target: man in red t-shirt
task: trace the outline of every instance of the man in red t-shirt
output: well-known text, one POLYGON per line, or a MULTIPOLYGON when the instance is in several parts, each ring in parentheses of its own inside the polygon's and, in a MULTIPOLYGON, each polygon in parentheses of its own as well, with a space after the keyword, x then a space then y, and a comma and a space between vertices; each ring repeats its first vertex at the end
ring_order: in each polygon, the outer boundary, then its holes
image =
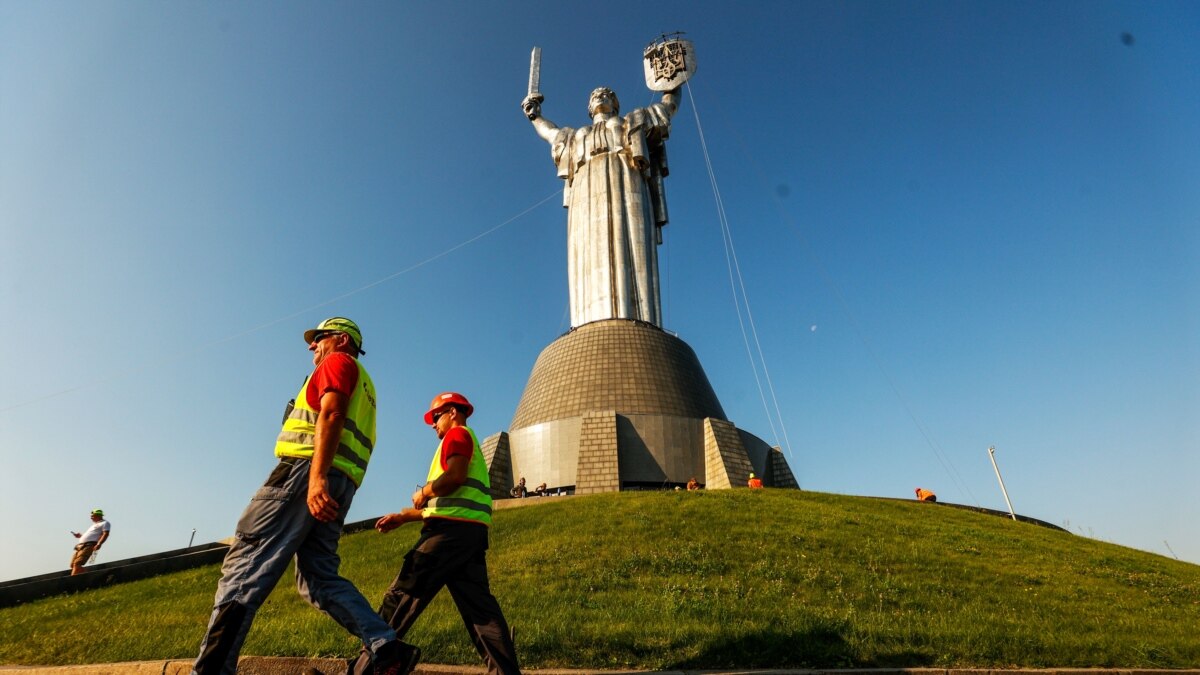
MULTIPOLYGON (((423 521, 420 539, 405 557, 401 570, 385 594, 378 613, 392 626, 400 640, 443 587, 448 588, 476 648, 487 664, 489 674, 519 675, 520 671, 509 627, 490 589, 486 561, 492 506, 488 470, 476 437, 466 423, 474 408, 462 394, 450 392, 436 396, 424 418, 441 440, 430 467, 427 482, 412 495, 412 507, 379 518, 375 529, 386 533, 408 522, 423 521)), ((354 667, 354 673, 366 672, 365 654, 354 667)))
POLYGON ((193 675, 226 674, 236 672, 239 653, 256 613, 294 559, 298 589, 302 596, 361 640, 376 675, 408 675, 419 658, 419 650, 398 640, 394 632, 350 581, 340 576, 337 549, 346 514, 364 476, 376 438, 376 406, 374 382, 356 358, 363 353, 361 329, 345 317, 331 317, 303 334, 315 368, 287 407, 273 453, 280 460, 239 518, 236 535, 224 560, 209 624, 193 669, 193 675))

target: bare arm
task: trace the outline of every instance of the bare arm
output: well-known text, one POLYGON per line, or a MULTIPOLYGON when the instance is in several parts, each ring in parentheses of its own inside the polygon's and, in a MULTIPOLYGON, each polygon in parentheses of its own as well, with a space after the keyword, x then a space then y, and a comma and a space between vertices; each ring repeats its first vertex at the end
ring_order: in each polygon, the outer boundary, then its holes
POLYGON ((320 409, 315 426, 314 453, 310 466, 307 502, 311 515, 323 522, 330 522, 337 517, 339 505, 328 493, 327 475, 337 451, 349 398, 337 391, 327 391, 320 398, 320 409))
POLYGON ((522 101, 522 108, 526 115, 530 120, 539 136, 544 140, 548 142, 552 142, 555 135, 558 130, 558 126, 541 115, 540 107, 543 97, 539 94, 528 96, 522 101))
POLYGON ((419 521, 423 518, 422 513, 419 509, 413 508, 407 508, 399 512, 386 515, 380 518, 375 525, 375 529, 382 533, 387 533, 406 523, 411 522, 419 521))
POLYGON ((680 88, 677 88, 664 92, 661 101, 661 103, 668 107, 669 115, 673 117, 678 109, 680 98, 679 94, 680 88))
POLYGON ((95 548, 99 549, 104 542, 108 539, 110 533, 111 532, 107 531, 102 532, 100 537, 95 544, 95 548))

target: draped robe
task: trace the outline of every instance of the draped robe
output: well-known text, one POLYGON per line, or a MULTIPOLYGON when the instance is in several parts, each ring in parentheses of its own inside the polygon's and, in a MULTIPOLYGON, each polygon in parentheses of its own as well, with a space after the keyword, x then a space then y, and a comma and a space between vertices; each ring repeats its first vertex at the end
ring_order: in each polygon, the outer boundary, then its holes
POLYGON ((568 279, 572 327, 607 318, 638 319, 661 327, 661 308, 656 244, 662 242, 658 229, 667 223, 661 178, 667 174, 664 142, 669 134, 671 107, 659 103, 580 128, 559 128, 551 142, 552 157, 558 169, 558 176, 566 181, 563 204, 568 210, 568 279))

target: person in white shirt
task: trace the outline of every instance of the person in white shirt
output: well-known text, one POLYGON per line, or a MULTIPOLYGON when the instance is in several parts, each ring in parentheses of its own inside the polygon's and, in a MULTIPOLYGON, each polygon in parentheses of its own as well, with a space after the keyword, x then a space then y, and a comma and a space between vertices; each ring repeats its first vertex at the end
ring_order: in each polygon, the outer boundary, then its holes
POLYGON ((83 567, 108 538, 110 534, 111 525, 104 517, 102 509, 94 509, 90 515, 93 524, 83 533, 72 532, 73 536, 81 541, 76 544, 74 554, 71 561, 71 575, 76 575, 82 573, 83 567))

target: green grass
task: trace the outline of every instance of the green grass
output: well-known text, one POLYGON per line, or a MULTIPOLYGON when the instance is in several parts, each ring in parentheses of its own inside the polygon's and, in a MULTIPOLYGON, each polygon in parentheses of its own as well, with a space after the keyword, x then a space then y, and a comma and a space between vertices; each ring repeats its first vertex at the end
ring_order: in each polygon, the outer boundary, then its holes
MULTIPOLYGON (((550 502, 496 513, 489 559, 493 588, 517 632, 518 653, 527 667, 674 669, 792 667, 1061 667, 1176 668, 1200 666, 1200 567, 1012 520, 937 505, 781 490, 727 491, 617 493, 550 502)), ((0 664, 67 664, 194 657, 202 635, 220 569, 209 567, 0 610, 0 664)), ((358 649, 355 639, 299 598, 288 575, 260 612, 242 654, 350 657, 358 649)), ((376 604, 417 535, 416 524, 388 535, 366 532, 343 538, 343 572, 376 604)), ((423 649, 426 663, 478 663, 449 596, 443 592, 408 636, 423 649)))

